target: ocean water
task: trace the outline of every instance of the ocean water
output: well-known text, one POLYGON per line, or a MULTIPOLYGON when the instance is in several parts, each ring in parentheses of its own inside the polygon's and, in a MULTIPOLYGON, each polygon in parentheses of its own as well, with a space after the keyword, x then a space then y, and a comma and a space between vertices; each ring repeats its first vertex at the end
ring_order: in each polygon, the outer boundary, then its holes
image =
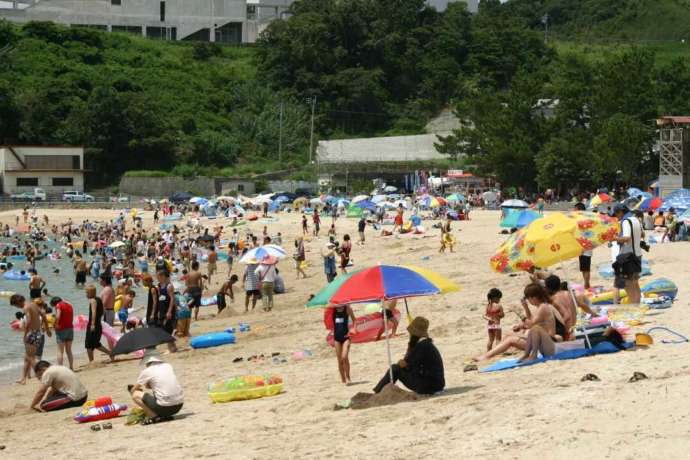
MULTIPOLYGON (((84 290, 75 286, 71 260, 66 257, 63 250, 61 250, 62 259, 55 261, 45 258, 36 262, 36 269, 46 282, 46 287, 50 296, 42 296, 48 304, 51 296, 58 296, 71 303, 74 308, 74 315, 83 314, 88 315, 88 305, 84 290), (54 273, 55 268, 59 269, 59 273, 54 273)), ((0 384, 17 380, 20 376, 23 363, 24 349, 22 338, 22 332, 13 330, 10 326, 10 322, 16 319, 14 314, 20 310, 9 304, 9 298, 0 298, 0 384)), ((0 291, 12 291, 23 295, 28 298, 29 292, 28 281, 20 281, 6 280, 0 274, 0 291)), ((84 332, 75 330, 75 336, 72 348, 75 359, 75 366, 83 364, 86 359, 84 344, 84 332)), ((55 335, 46 338, 43 358, 54 363, 57 349, 55 335)), ((27 269, 26 262, 13 262, 17 270, 27 269)), ((100 291, 97 281, 87 275, 87 285, 91 283, 97 286, 100 291)), ((60 247, 54 243, 47 243, 50 249, 60 247)), ((141 299, 137 296, 136 303, 140 305, 141 299)), ((143 291, 137 290, 138 296, 143 291)), ((67 360, 65 355, 65 365, 67 360)))

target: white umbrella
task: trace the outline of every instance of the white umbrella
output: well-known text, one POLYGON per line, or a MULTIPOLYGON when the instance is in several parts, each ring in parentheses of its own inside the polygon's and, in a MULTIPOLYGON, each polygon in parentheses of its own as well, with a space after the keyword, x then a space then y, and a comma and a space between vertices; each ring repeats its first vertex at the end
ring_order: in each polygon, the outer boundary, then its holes
POLYGON ((208 201, 206 198, 200 197, 194 197, 189 200, 190 205, 191 204, 193 204, 204 203, 208 201))
POLYGON ((251 263, 260 262, 264 258, 268 256, 275 257, 279 259, 285 258, 287 255, 286 251, 279 246, 270 244, 249 250, 240 260, 239 263, 251 263))
POLYGON ((115 241, 109 245, 109 247, 114 249, 119 248, 125 246, 125 243, 121 241, 115 241))
POLYGON ((529 204, 526 202, 522 200, 516 199, 505 200, 500 206, 502 207, 513 208, 528 208, 529 204))
POLYGON ((362 201, 370 199, 368 195, 360 195, 355 197, 351 200, 352 203, 356 203, 362 201))
POLYGON ((323 201, 320 199, 322 198, 314 198, 310 200, 309 203, 313 205, 319 205, 323 204, 323 201))
POLYGON ((384 188, 384 192, 396 192, 398 190, 397 187, 393 186, 387 186, 384 188))
POLYGON ((371 198, 371 201, 375 203, 379 203, 387 200, 387 196, 385 195, 375 195, 375 196, 371 198))

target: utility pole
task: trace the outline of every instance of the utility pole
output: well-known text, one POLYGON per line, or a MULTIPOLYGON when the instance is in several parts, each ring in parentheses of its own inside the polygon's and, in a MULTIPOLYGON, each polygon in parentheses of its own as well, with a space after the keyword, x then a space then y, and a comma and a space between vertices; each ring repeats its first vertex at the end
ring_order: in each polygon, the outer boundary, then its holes
POLYGON ((307 100, 312 104, 311 111, 311 130, 310 135, 309 158, 309 164, 313 163, 312 162, 313 143, 314 129, 315 105, 316 107, 317 97, 315 96, 307 100))
POLYGON ((544 41, 546 45, 548 42, 548 28, 549 14, 545 13, 542 18, 541 21, 544 25, 545 29, 544 30, 544 41))
POLYGON ((279 127, 279 162, 282 162, 282 151, 283 123, 284 103, 285 102, 281 101, 280 106, 279 127))

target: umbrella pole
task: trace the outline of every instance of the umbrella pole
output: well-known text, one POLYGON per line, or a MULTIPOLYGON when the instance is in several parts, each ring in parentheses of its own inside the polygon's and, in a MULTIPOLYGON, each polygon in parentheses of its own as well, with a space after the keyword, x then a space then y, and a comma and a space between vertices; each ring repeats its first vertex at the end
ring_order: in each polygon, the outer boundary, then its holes
POLYGON ((409 310, 407 300, 407 298, 404 298, 404 302, 407 316, 408 324, 408 325, 410 324, 412 320, 409 310))
POLYGON ((388 332, 387 324, 387 320, 385 312, 385 302, 382 302, 382 317, 384 324, 384 330, 386 338, 386 342, 388 362, 389 374, 390 379, 390 383, 394 383, 393 381, 392 358, 390 347, 390 340, 388 332))

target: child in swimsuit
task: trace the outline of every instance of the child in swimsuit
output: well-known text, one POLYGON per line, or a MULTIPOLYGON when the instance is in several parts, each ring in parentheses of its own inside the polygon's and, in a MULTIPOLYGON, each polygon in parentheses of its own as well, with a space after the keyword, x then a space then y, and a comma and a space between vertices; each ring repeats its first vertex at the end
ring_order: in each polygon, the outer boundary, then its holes
POLYGON ((502 292, 496 288, 492 288, 487 295, 487 304, 484 317, 488 322, 487 326, 488 336, 487 351, 491 350, 494 343, 500 343, 502 339, 502 331, 500 323, 501 319, 505 316, 503 309, 500 303, 502 296, 502 292))
POLYGON ((350 335, 355 332, 355 317, 353 311, 350 306, 342 306, 333 308, 333 326, 334 348, 335 348, 339 371, 342 383, 348 384, 351 383, 350 372, 349 353, 351 342, 350 335), (352 332, 350 329, 350 324, 352 327, 352 332), (351 318, 351 323, 348 322, 351 318))

